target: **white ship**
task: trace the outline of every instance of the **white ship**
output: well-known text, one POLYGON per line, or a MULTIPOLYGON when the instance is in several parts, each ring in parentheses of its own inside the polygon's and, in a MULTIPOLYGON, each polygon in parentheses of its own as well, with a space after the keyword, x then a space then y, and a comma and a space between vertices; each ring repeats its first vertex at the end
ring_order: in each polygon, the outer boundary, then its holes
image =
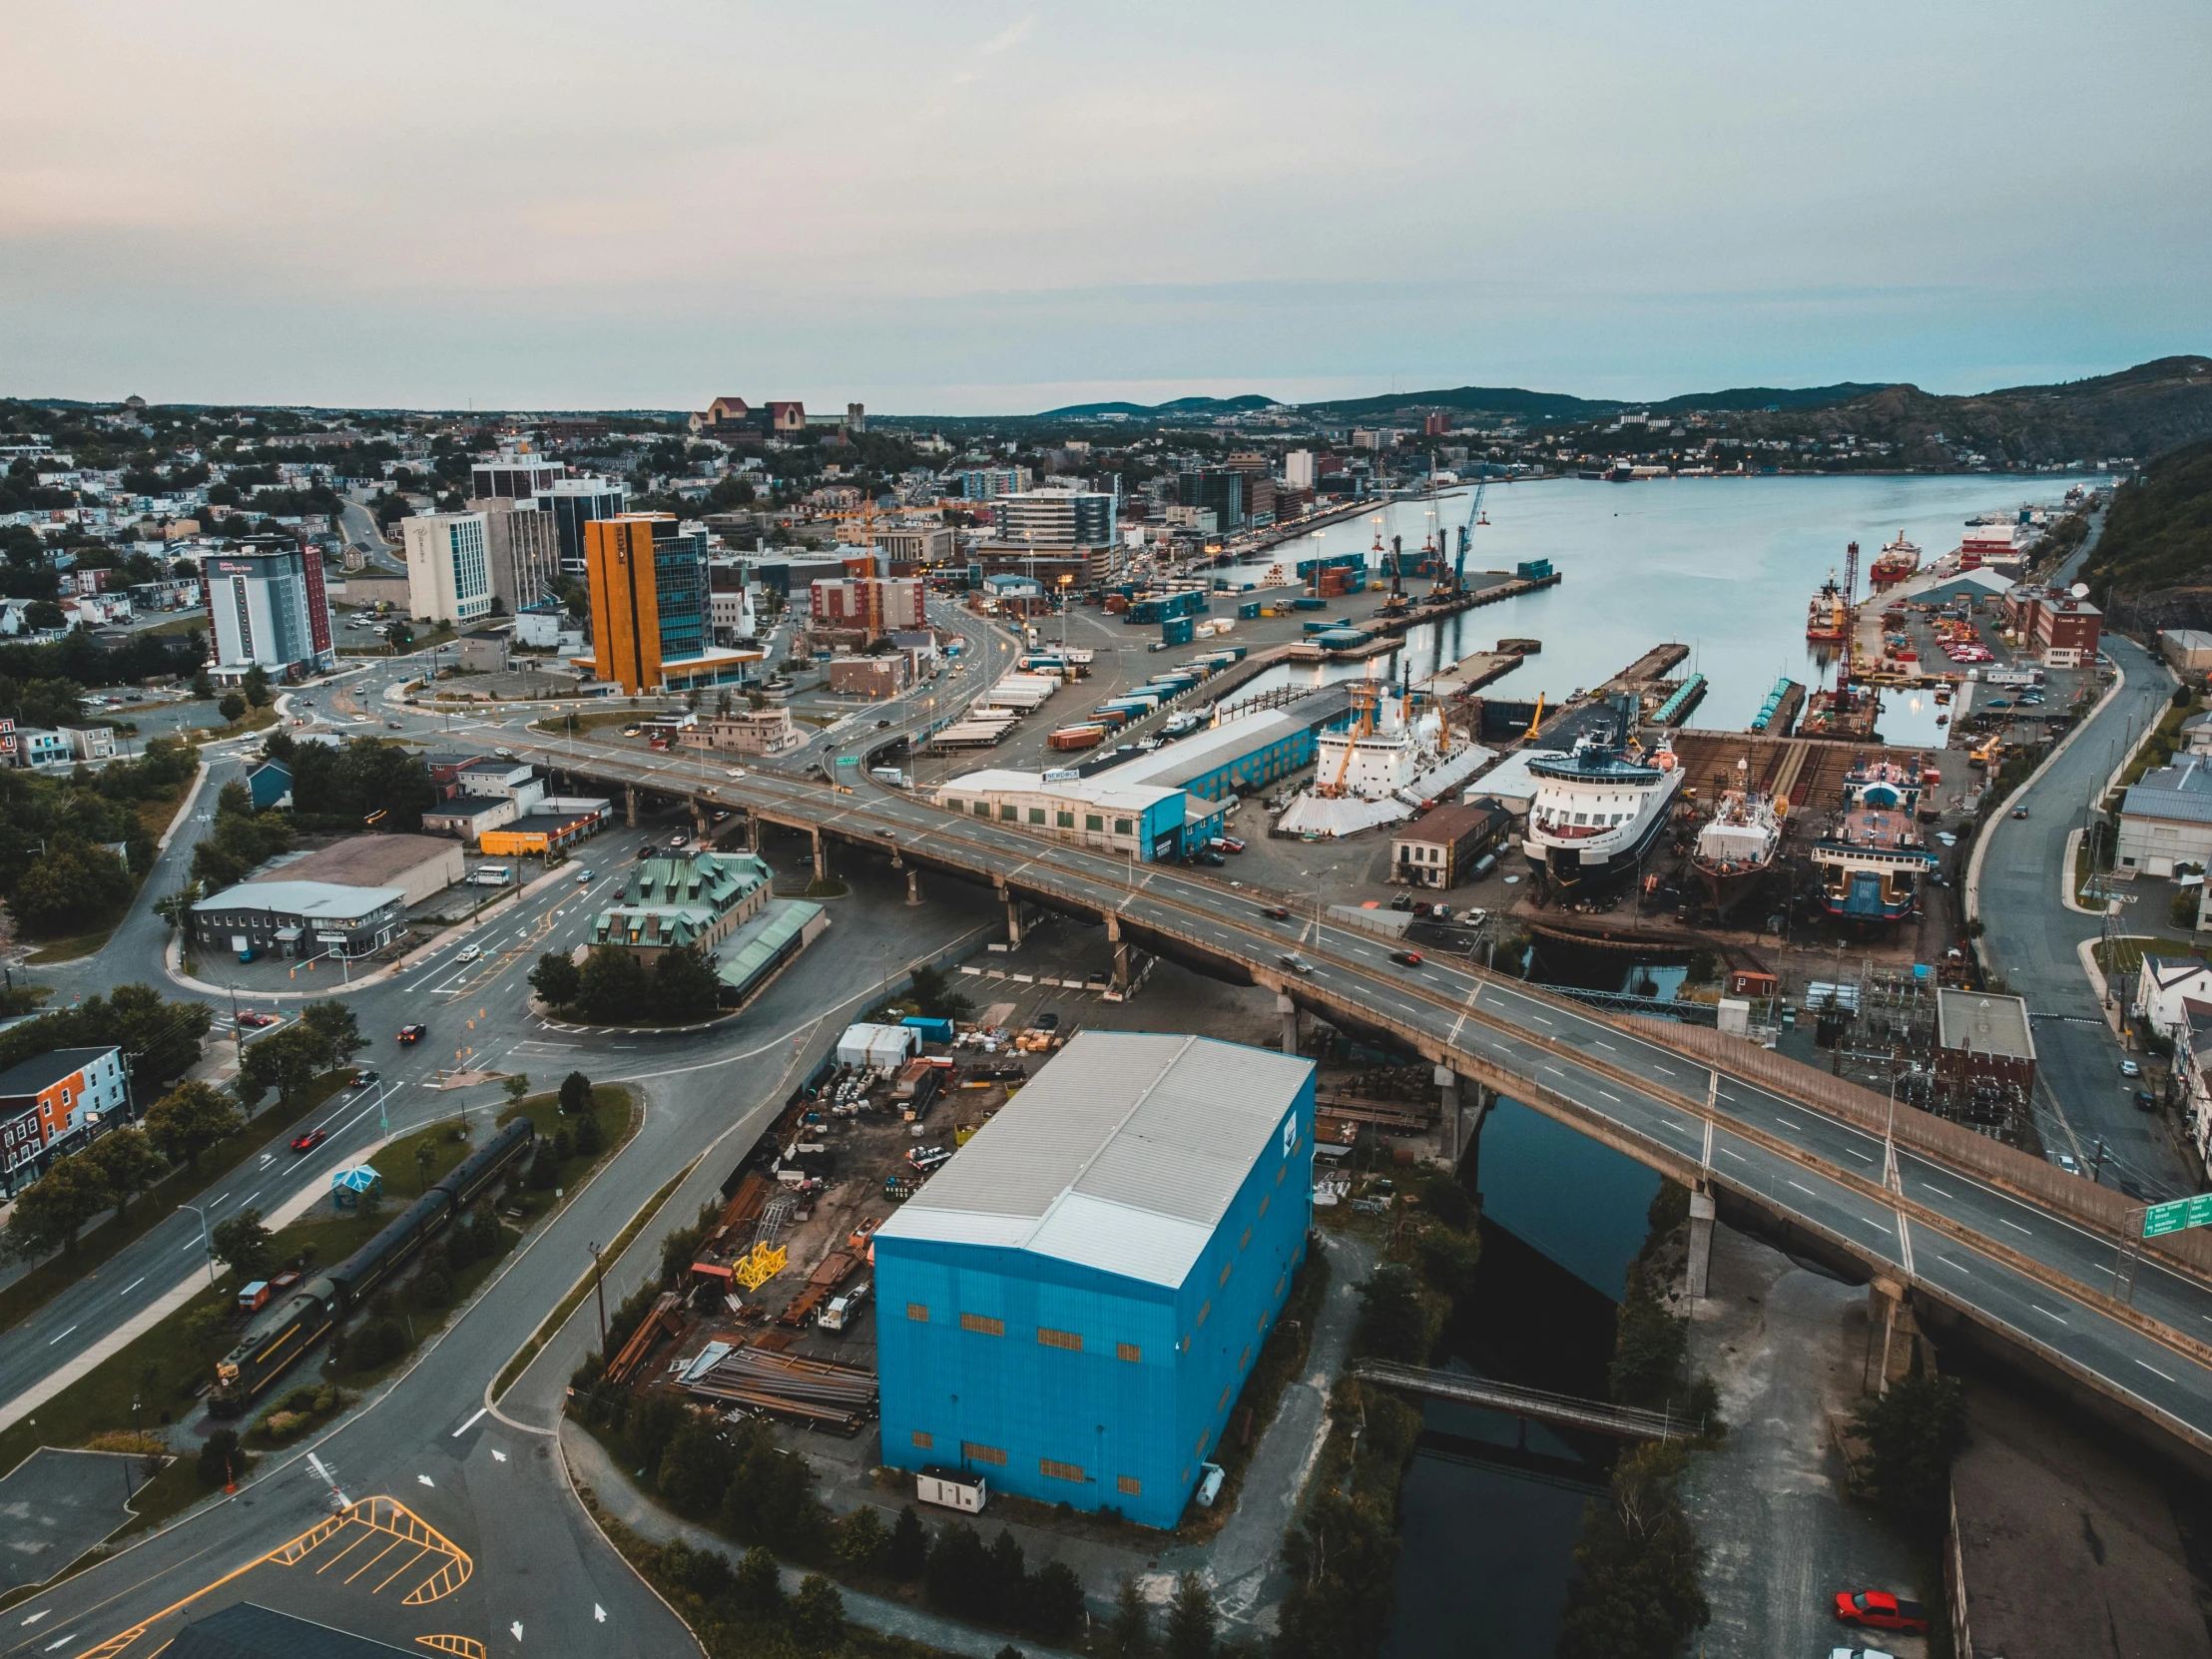
POLYGON ((1496 758, 1496 751, 1452 739, 1434 709, 1408 717, 1405 698, 1387 688, 1365 691, 1355 688, 1355 719, 1347 729, 1319 734, 1314 784, 1291 803, 1276 826, 1284 832, 1335 837, 1409 820, 1423 807, 1452 797, 1457 789, 1496 758))
POLYGON ((1631 875, 1666 827, 1684 777, 1664 739, 1648 753, 1637 747, 1622 748, 1610 735, 1583 735, 1569 754, 1529 759, 1527 769, 1538 785, 1529 810, 1523 850, 1544 883, 1568 891, 1631 875))
POLYGON ((1704 882, 1715 909, 1725 916, 1737 901, 1762 883, 1774 863, 1781 839, 1783 825, 1781 811, 1766 793, 1740 787, 1723 793, 1712 818, 1701 828, 1693 853, 1693 866, 1704 882))

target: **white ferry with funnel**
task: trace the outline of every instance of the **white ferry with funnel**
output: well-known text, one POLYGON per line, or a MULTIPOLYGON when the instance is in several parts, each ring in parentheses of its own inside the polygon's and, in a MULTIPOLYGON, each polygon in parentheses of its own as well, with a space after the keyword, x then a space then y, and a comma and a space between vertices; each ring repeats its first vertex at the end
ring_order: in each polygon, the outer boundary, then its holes
POLYGON ((1542 880, 1550 887, 1569 890, 1631 875, 1666 828, 1684 777, 1663 737, 1649 752, 1634 744, 1622 748, 1608 728, 1580 736, 1570 753, 1530 757, 1525 766, 1538 785, 1528 812, 1523 850, 1542 880))

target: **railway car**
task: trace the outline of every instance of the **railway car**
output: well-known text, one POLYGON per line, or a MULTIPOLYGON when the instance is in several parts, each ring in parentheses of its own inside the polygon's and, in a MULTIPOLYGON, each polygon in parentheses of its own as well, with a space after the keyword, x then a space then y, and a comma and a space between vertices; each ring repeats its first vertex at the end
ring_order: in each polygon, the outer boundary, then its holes
POLYGON ((218 1364, 207 1403, 213 1415, 239 1415, 293 1363, 363 1302, 528 1152, 536 1140, 534 1127, 527 1118, 515 1120, 441 1180, 359 1250, 260 1315, 238 1345, 218 1364))

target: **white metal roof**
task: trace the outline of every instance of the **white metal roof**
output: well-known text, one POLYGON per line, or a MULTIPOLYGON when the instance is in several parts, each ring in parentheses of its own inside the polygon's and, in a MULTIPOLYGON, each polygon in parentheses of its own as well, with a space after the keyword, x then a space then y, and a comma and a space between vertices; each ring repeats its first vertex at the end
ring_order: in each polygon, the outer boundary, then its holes
POLYGON ((1178 789, 1138 784, 1124 779, 1120 769, 1087 778, 1047 782, 1041 774, 1008 769, 987 769, 948 780, 936 788, 935 800, 941 805, 948 799, 967 801, 979 796, 1021 794, 1077 802, 1116 810, 1140 813, 1184 792, 1178 789))
POLYGON ((1207 1038, 1169 1034, 1081 1032, 882 1226, 877 1236, 1019 1249, 1170 1288, 1182 1285, 1244 1180, 1276 1141, 1313 1066, 1307 1061, 1207 1038))
POLYGON ((257 910, 314 918, 341 919, 367 915, 388 904, 405 901, 403 888, 354 886, 309 880, 267 880, 235 885, 193 904, 195 913, 229 910, 257 910))

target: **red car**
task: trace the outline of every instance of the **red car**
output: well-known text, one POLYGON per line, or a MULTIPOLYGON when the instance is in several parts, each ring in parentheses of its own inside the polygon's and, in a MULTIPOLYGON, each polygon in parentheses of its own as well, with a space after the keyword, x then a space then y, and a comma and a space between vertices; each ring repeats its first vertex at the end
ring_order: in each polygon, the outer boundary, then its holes
POLYGON ((1423 957, 1419 952, 1410 950, 1402 950, 1391 953, 1390 959, 1398 964, 1408 966, 1418 966, 1423 962, 1423 957))
POLYGON ((1291 912, 1287 908, 1279 906, 1270 906, 1263 909, 1263 914, 1274 920, 1291 920, 1291 912))
POLYGON ((253 1010, 242 1010, 236 1016, 236 1022, 241 1028, 257 1028, 278 1023, 277 1016, 253 1010))
POLYGON ((1887 1592, 1870 1590, 1858 1592, 1837 1592, 1835 1612, 1840 1622, 1871 1628, 1925 1634, 1931 1625, 1923 1605, 1887 1592))
POLYGON ((320 1128, 316 1128, 293 1138, 289 1144, 293 1154, 304 1154, 314 1149, 328 1138, 327 1132, 320 1128))

